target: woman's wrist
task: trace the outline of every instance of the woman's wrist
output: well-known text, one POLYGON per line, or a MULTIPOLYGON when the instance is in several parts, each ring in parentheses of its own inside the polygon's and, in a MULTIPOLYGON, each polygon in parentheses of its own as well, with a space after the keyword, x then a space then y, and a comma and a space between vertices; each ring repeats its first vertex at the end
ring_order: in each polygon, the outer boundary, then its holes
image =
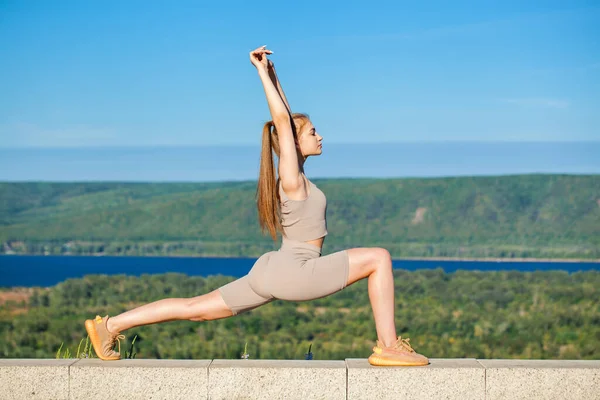
POLYGON ((264 79, 268 79, 270 82, 271 78, 268 69, 257 68, 257 71, 261 80, 264 79))

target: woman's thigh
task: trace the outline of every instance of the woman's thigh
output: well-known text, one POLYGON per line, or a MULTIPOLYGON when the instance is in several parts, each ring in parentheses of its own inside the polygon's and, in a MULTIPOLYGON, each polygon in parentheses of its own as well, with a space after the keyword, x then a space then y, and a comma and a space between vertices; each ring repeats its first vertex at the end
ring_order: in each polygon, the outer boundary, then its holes
POLYGON ((251 287, 248 281, 248 274, 219 288, 218 290, 224 302, 234 315, 242 313, 258 307, 271 301, 273 299, 263 297, 256 293, 251 287))
POLYGON ((347 250, 349 262, 349 271, 347 285, 350 285, 369 276, 379 267, 392 267, 390 254, 386 249, 380 248, 355 248, 347 250))
POLYGON ((263 290, 258 290, 254 283, 258 280, 257 275, 263 276, 271 256, 276 252, 271 252, 265 254, 258 259, 248 274, 245 276, 227 284, 218 289, 221 296, 226 305, 235 315, 250 310, 273 300, 271 296, 263 290))
POLYGON ((275 298, 292 301, 302 301, 320 298, 334 293, 344 288, 347 284, 349 267, 347 251, 342 251, 321 257, 310 259, 306 261, 296 260, 291 257, 280 257, 271 259, 269 271, 269 282, 270 292, 275 298), (287 264, 278 266, 279 261, 287 264))

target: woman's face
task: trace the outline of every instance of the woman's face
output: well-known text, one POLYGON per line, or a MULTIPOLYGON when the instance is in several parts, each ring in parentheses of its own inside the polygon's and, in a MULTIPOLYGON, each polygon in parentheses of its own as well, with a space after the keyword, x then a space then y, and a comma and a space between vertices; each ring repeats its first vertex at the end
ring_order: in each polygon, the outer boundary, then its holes
POLYGON ((299 132, 298 144, 302 155, 305 157, 320 155, 322 152, 322 142, 323 138, 317 132, 312 122, 308 121, 302 128, 302 132, 299 132))

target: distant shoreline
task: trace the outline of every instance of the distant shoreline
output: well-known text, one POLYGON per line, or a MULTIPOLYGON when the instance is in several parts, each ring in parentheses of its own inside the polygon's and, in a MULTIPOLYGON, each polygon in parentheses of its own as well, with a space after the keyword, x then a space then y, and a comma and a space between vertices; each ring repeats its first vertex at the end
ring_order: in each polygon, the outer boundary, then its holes
POLYGON ((405 257, 401 258, 392 258, 395 260, 404 260, 427 261, 450 261, 473 262, 537 262, 560 263, 600 263, 600 259, 556 259, 534 258, 463 258, 441 257, 433 257, 429 258, 417 257, 405 257))
MULTIPOLYGON (((398 258, 392 257, 392 261, 439 261, 462 262, 487 262, 510 263, 518 263, 516 262, 529 263, 600 263, 600 259, 583 259, 575 258, 563 259, 557 258, 553 259, 543 258, 477 258, 455 257, 402 257, 398 258)), ((109 257, 154 258, 212 258, 235 259, 255 259, 260 256, 237 256, 215 255, 116 255, 94 254, 49 254, 45 255, 39 254, 10 254, 2 253, 0 257, 5 256, 15 256, 20 257, 24 256, 35 257, 88 257, 92 258, 101 257, 111 258, 109 257)))

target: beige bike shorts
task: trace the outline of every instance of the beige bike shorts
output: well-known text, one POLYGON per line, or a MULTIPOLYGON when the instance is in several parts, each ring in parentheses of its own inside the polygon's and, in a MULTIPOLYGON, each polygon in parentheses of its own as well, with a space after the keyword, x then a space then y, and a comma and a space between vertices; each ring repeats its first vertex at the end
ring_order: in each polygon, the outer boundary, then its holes
POLYGON ((349 259, 346 251, 337 252, 321 257, 321 251, 319 247, 299 241, 284 240, 281 249, 264 254, 257 260, 247 275, 223 286, 219 290, 226 304, 234 314, 245 312, 274 300, 302 301, 311 300, 327 296, 341 290, 347 285, 349 270, 349 259))

